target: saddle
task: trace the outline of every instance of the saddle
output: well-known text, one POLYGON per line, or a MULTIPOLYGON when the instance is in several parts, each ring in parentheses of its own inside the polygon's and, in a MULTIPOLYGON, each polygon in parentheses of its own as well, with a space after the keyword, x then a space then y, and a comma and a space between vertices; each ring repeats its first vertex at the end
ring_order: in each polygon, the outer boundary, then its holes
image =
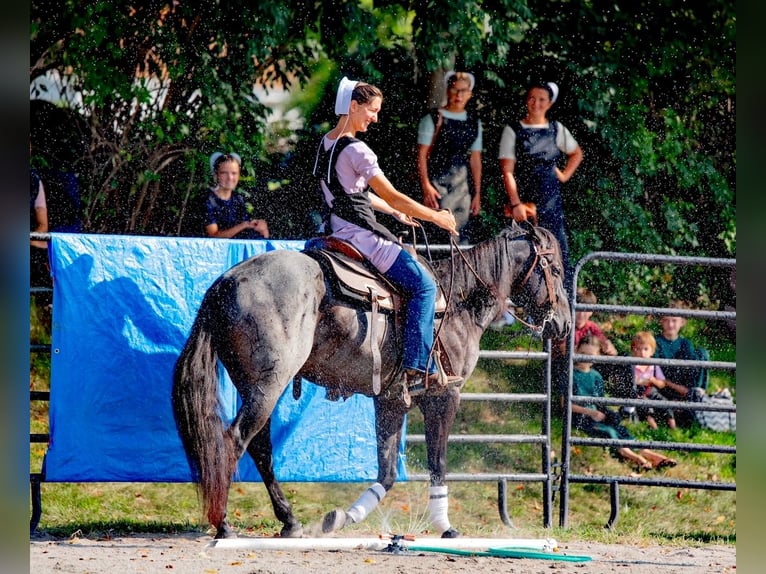
MULTIPOLYGON (((381 390, 381 361, 376 332, 377 314, 381 311, 394 314, 395 324, 399 325, 398 312, 401 306, 401 295, 394 286, 387 281, 354 246, 343 240, 333 237, 326 236, 309 239, 305 244, 303 252, 318 262, 334 295, 338 298, 371 311, 370 330, 371 355, 373 359, 373 391, 376 396, 381 390)), ((446 310, 447 302, 441 286, 437 283, 436 317, 441 317, 446 310)), ((433 277, 432 270, 426 261, 418 257, 419 261, 433 277)))
MULTIPOLYGON (((308 240, 305 244, 303 252, 318 261, 335 295, 351 303, 356 303, 368 308, 376 306, 381 310, 392 312, 398 310, 400 303, 400 295, 395 287, 386 280, 352 244, 334 237, 317 237, 308 240)), ((437 281, 436 317, 442 316, 446 309, 446 298, 441 287, 437 281)), ((421 258, 416 258, 433 277, 433 272, 427 262, 421 258)))

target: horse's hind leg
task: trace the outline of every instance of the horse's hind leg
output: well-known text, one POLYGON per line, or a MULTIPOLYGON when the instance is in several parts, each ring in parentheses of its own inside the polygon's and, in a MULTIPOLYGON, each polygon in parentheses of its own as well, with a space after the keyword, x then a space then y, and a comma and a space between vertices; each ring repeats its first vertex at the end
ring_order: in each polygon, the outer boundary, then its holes
POLYGON ((302 537, 302 527, 300 523, 295 517, 289 504, 274 473, 273 466, 273 454, 269 420, 250 442, 247 447, 247 451, 253 459, 262 479, 271 500, 275 515, 284 525, 280 533, 280 537, 302 537))

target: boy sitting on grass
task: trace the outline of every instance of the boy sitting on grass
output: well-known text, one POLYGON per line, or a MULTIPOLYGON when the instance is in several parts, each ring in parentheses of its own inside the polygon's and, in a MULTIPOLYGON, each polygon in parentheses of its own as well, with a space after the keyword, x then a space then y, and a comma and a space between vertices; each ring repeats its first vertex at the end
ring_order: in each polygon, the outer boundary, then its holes
MULTIPOLYGON (((681 336, 680 332, 686 324, 686 318, 679 316, 667 315, 660 318, 661 334, 656 336, 656 349, 653 356, 657 358, 684 360, 710 360, 709 353, 704 348, 695 346, 690 339, 681 336)), ((666 378, 665 385, 658 388, 665 398, 672 401, 695 401, 695 389, 707 390, 709 375, 707 369, 700 367, 683 367, 671 365, 663 367, 666 378)), ((685 409, 679 409, 676 413, 678 426, 685 427, 690 426, 694 419, 694 413, 685 409)), ((682 304, 677 301, 673 301, 669 304, 671 308, 682 308, 682 304)))
MULTIPOLYGON (((627 440, 635 440, 627 428, 622 425, 620 415, 604 406, 593 403, 578 404, 572 403, 571 408, 573 414, 572 421, 573 426, 592 438, 601 438, 627 440)), ((602 377, 592 366, 591 362, 575 362, 573 373, 573 395, 578 396, 604 397, 604 382, 602 377)), ((609 451, 615 456, 636 464, 639 470, 659 469, 676 466, 677 461, 649 449, 642 449, 637 453, 626 446, 612 446, 609 451)), ((581 339, 576 350, 577 354, 590 355, 597 355, 601 352, 599 343, 594 337, 586 336, 581 339)), ((562 395, 568 390, 562 388, 562 395)), ((564 404, 564 396, 562 396, 562 405, 564 404)))

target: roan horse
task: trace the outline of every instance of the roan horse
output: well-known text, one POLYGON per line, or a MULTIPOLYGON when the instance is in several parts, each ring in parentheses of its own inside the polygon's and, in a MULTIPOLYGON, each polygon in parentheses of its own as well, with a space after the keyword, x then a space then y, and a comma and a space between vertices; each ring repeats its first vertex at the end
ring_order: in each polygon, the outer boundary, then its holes
MULTIPOLYGON (((281 537, 301 537, 304 531, 284 495, 273 469, 270 417, 280 397, 293 379, 300 376, 343 396, 360 393, 374 398, 378 457, 377 483, 368 488, 349 512, 337 508, 323 517, 322 532, 328 533, 364 519, 396 481, 397 459, 405 413, 416 404, 423 413, 431 487, 430 520, 444 538, 460 536, 449 524, 446 499, 445 481, 447 439, 460 402, 459 388, 431 388, 424 393, 403 401, 396 330, 389 315, 387 328, 375 329, 380 353, 382 392, 373 393, 369 312, 334 297, 317 261, 302 252, 277 250, 245 260, 224 273, 206 292, 190 334, 175 367, 172 400, 177 425, 209 522, 217 528, 216 539, 237 536, 226 518, 228 494, 237 464, 246 451, 252 456, 270 497, 276 517, 282 522, 281 537), (228 429, 219 415, 217 361, 221 360, 241 398, 241 407, 228 429)), ((562 283, 563 273, 559 245, 545 229, 513 223, 491 239, 432 263, 434 276, 448 295, 447 308, 436 331, 452 371, 467 380, 477 364, 482 333, 504 309, 507 297, 523 308, 544 338, 559 338, 567 335, 571 322, 569 304, 562 283)))

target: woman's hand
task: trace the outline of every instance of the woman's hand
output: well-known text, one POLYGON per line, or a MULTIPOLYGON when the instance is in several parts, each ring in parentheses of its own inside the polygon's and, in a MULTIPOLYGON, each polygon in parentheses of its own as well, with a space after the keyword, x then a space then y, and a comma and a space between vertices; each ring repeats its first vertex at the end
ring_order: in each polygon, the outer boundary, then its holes
POLYGON ((512 217, 516 222, 520 222, 525 221, 530 218, 532 214, 530 208, 524 203, 520 203, 512 208, 512 217))
POLYGON ((264 238, 269 238, 269 233, 268 226, 266 220, 260 219, 255 219, 248 222, 248 226, 260 234, 264 238))
POLYGON ((479 193, 475 193, 471 201, 470 214, 473 218, 474 217, 478 216, 481 210, 481 199, 479 193))
POLYGON ((406 214, 402 212, 397 210, 393 210, 390 215, 395 218, 399 222, 411 227, 417 226, 417 224, 406 214))
POLYGON ((446 210, 439 210, 434 212, 434 217, 431 221, 440 227, 448 231, 453 235, 458 236, 459 234, 456 228, 456 221, 454 216, 451 211, 444 209, 446 210))
POLYGON ((428 207, 432 209, 439 209, 440 206, 439 201, 442 196, 434 186, 430 182, 423 186, 423 204, 428 207))

